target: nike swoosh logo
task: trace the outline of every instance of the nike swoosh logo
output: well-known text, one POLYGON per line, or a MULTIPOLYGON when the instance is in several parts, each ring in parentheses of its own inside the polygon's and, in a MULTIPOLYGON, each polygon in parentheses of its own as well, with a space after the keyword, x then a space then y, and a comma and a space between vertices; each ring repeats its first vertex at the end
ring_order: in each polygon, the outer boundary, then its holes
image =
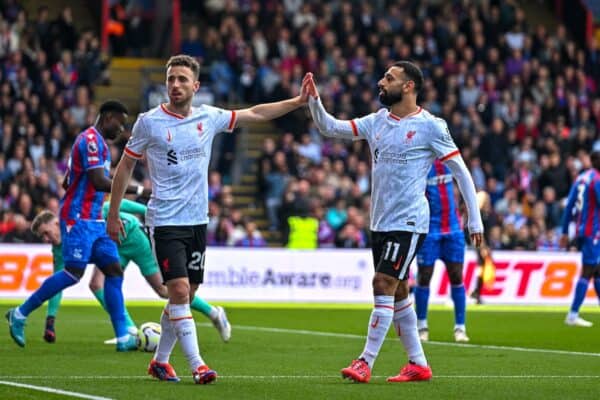
POLYGON ((403 259, 403 256, 401 256, 397 262, 393 267, 394 270, 398 270, 403 259))

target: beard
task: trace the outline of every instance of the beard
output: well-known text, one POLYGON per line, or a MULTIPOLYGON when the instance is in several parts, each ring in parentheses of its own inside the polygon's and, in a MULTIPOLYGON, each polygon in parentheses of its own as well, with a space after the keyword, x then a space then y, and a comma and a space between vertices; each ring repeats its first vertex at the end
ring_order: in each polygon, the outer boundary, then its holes
POLYGON ((388 107, 389 107, 398 102, 401 102, 403 98, 402 92, 392 93, 383 90, 379 96, 379 101, 384 105, 388 107))
POLYGON ((181 107, 192 101, 193 95, 187 96, 181 94, 176 98, 169 96, 169 99, 172 104, 177 107, 181 107))

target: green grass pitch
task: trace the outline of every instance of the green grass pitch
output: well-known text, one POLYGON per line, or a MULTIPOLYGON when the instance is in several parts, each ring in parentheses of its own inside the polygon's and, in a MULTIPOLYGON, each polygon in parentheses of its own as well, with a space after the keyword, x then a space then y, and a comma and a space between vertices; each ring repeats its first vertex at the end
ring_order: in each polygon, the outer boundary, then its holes
MULTIPOLYGON (((225 304, 234 330, 231 342, 224 345, 214 329, 202 315, 195 314, 201 351, 208 364, 220 374, 214 385, 194 385, 180 350, 177 346, 171 361, 183 381, 177 383, 157 382, 145 374, 151 354, 142 352, 116 353, 113 347, 102 343, 113 335, 108 316, 95 304, 65 301, 56 322, 57 340, 56 344, 46 344, 42 339, 45 308, 34 312, 27 321, 27 348, 20 349, 10 340, 6 320, 0 321, 0 399, 179 399, 374 399, 598 399, 600 394, 600 314, 597 307, 584 307, 581 313, 595 324, 592 328, 568 328, 563 322, 566 310, 557 308, 469 306, 467 317, 470 344, 456 345, 452 337, 453 314, 451 308, 433 306, 429 318, 431 342, 424 346, 435 377, 429 382, 390 384, 385 381, 386 376, 395 375, 407 359, 392 329, 377 359, 370 384, 355 384, 341 379, 339 371, 362 351, 369 312, 368 306, 270 305, 225 304), (48 388, 54 393, 42 392, 48 388)), ((129 311, 138 323, 160 320, 161 304, 157 303, 129 303, 129 311)), ((1 315, 13 304, 3 300, 0 304, 1 315)))

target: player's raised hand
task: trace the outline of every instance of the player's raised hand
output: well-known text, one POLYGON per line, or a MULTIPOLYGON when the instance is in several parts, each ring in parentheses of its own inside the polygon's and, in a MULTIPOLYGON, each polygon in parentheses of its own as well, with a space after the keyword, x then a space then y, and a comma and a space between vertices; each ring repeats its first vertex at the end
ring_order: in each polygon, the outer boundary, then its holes
POLYGON ((481 233, 471 233, 470 237, 472 245, 478 248, 482 245, 483 241, 483 234, 481 233))
POLYGON ((121 243, 121 234, 124 239, 126 235, 122 221, 118 216, 114 217, 109 214, 107 217, 106 222, 107 227, 106 227, 108 235, 110 236, 113 241, 120 245, 121 243))
POLYGON ((315 99, 319 97, 318 91, 316 85, 314 81, 313 74, 309 71, 305 76, 303 80, 302 85, 303 89, 307 89, 306 90, 309 96, 311 96, 315 99))
POLYGON ((306 74, 305 77, 303 79, 300 91, 300 100, 302 104, 306 104, 308 101, 309 96, 308 89, 306 81, 306 74))

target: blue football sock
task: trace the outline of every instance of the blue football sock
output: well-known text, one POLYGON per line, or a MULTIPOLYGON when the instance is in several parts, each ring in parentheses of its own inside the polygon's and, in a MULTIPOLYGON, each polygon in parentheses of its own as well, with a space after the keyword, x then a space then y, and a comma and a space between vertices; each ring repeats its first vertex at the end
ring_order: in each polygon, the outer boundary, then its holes
POLYGON ((453 301, 454 305, 455 325, 465 325, 466 305, 466 294, 465 289, 463 284, 456 286, 451 286, 451 297, 453 301))
POLYGON ((26 317, 33 311, 42 305, 47 300, 59 293, 64 289, 77 283, 79 281, 74 276, 64 270, 61 270, 48 277, 42 284, 19 308, 20 313, 26 317))
POLYGON ((428 312, 428 303, 429 299, 430 291, 429 287, 416 286, 414 295, 415 297, 416 312, 418 320, 426 320, 428 312))
POLYGON ((585 298, 589 282, 588 279, 580 278, 576 285, 575 292, 573 300, 571 307, 571 311, 574 313, 578 313, 581 306, 585 298))
POLYGON ((598 277, 594 279, 594 287, 598 298, 600 303, 600 277, 598 277))
POLYGON ((128 334, 127 327, 122 290, 123 277, 106 277, 104 284, 104 298, 107 310, 110 316, 114 331, 117 338, 123 337, 128 334))

